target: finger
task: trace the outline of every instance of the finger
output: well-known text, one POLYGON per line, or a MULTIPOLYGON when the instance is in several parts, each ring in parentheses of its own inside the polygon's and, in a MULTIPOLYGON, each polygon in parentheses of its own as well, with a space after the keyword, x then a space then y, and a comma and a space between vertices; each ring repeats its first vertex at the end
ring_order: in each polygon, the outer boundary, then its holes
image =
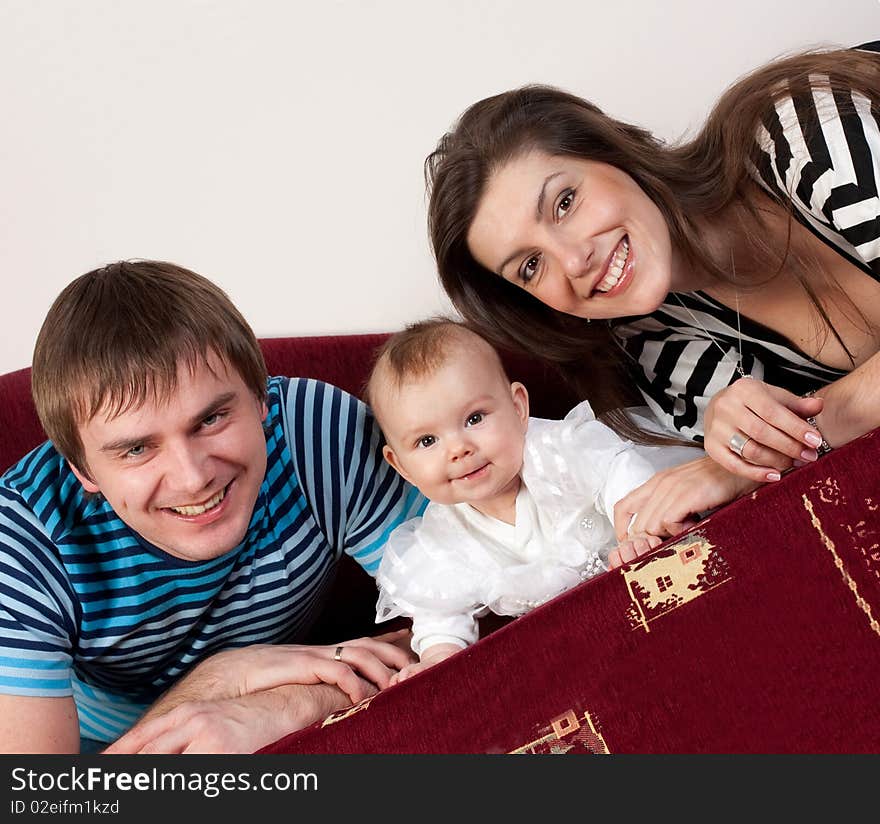
MULTIPOLYGON (((366 650, 389 668, 397 670, 417 660, 410 648, 403 648, 395 644, 364 637, 339 644, 347 650, 352 648, 366 650)), ((336 647, 327 646, 328 650, 335 651, 336 647)))
POLYGON ((628 563, 632 561, 637 557, 632 541, 626 541, 619 545, 618 549, 622 563, 628 563))
POLYGON ((616 548, 610 552, 608 558, 609 569, 615 569, 619 567, 623 564, 619 549, 616 548))
POLYGON ((356 673, 351 667, 344 662, 324 659, 315 657, 313 670, 314 678, 311 683, 324 683, 337 686, 340 690, 348 696, 352 703, 356 703, 367 697, 371 692, 367 683, 361 678, 356 673))
MULTIPOLYGON (((769 467, 779 472, 784 472, 791 468, 795 459, 793 459, 787 455, 765 446, 751 438, 742 449, 742 457, 746 462, 763 467, 769 467)), ((801 461, 808 462, 816 460, 819 454, 814 450, 809 450, 801 445, 801 461)))
POLYGON ((104 754, 130 754, 140 752, 143 746, 147 745, 150 741, 165 734, 169 729, 173 729, 184 721, 186 716, 178 707, 169 712, 138 724, 123 735, 104 750, 104 754))
POLYGON ((723 468, 731 473, 748 479, 757 483, 780 480, 781 475, 780 471, 774 467, 754 464, 740 458, 726 444, 721 446, 716 443, 705 443, 706 453, 723 468))
POLYGON ((754 431, 744 430, 749 435, 765 445, 787 455, 793 459, 798 457, 800 452, 805 446, 813 448, 821 444, 821 436, 815 428, 806 423, 804 418, 817 413, 808 406, 809 412, 803 417, 793 411, 791 407, 799 409, 803 406, 800 402, 807 400, 811 401, 816 399, 804 399, 792 395, 784 390, 778 390, 786 394, 780 401, 772 396, 762 394, 748 403, 747 407, 761 422, 754 431))

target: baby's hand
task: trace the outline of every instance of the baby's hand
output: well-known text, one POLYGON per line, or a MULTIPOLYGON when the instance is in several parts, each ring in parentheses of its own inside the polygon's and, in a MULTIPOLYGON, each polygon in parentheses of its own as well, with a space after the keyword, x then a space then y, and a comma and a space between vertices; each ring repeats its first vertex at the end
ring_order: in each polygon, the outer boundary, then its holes
POLYGON ((624 564, 634 560, 660 545, 663 539, 654 535, 644 533, 630 536, 609 553, 608 561, 611 569, 617 568, 624 564))
POLYGON ((422 654, 419 662, 407 665, 390 677, 390 686, 408 678, 417 673, 422 671, 460 651, 461 647, 454 644, 438 644, 428 647, 422 654))

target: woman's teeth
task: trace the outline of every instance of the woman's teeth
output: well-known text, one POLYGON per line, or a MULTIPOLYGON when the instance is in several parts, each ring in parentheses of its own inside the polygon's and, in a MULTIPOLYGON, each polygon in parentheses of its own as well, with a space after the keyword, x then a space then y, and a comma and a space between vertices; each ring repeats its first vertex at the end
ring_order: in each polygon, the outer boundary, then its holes
POLYGON ((201 504, 192 505, 177 507, 168 507, 173 511, 183 515, 190 516, 200 515, 216 506, 225 498, 226 489, 224 486, 217 494, 207 501, 201 504))
POLYGON ((608 292, 618 283, 628 258, 629 250, 629 245, 628 241, 625 237, 618 247, 611 261, 606 274, 596 287, 596 290, 602 292, 608 292))

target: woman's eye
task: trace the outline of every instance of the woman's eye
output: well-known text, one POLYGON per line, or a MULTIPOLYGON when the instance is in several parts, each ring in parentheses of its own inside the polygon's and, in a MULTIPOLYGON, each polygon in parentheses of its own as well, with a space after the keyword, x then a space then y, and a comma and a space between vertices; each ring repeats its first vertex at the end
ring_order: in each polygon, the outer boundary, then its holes
POLYGON ((418 447, 423 448, 427 448, 433 445, 436 440, 434 436, 430 435, 425 435, 420 438, 417 443, 418 447))
POLYGON ((557 218, 561 218, 571 207, 573 203, 575 192, 574 190, 566 190, 562 195, 557 205, 557 218))
POLYGON ((519 272, 519 277, 524 284, 529 284, 537 271, 540 261, 540 256, 534 255, 525 261, 519 272))
POLYGON ((483 420, 484 416, 483 412, 478 412, 469 416, 466 422, 466 426, 473 426, 479 423, 483 420))

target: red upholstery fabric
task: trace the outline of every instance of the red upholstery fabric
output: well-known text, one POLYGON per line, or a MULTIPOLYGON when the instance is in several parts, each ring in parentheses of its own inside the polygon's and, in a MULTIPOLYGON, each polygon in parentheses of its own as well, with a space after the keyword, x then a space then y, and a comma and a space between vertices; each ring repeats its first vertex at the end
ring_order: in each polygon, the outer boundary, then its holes
POLYGON ((684 536, 669 542, 638 562, 592 580, 506 626, 430 670, 261 750, 268 753, 383 753, 808 752, 876 752, 880 747, 880 624, 880 429, 716 512, 684 536))

